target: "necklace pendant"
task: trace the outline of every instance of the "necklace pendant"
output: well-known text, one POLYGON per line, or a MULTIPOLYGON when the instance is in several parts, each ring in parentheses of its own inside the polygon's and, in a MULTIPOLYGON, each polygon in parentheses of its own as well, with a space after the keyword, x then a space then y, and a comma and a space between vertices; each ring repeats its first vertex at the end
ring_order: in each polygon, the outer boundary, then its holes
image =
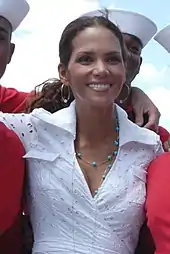
POLYGON ((112 168, 112 164, 109 164, 108 166, 108 170, 110 170, 112 168))
POLYGON ((119 141, 117 140, 115 140, 114 143, 117 147, 119 145, 119 141))
POLYGON ((109 155, 108 157, 108 161, 112 161, 113 158, 112 155, 109 155))
POLYGON ((77 156, 80 160, 82 158, 82 154, 79 152, 78 151, 77 156))
POLYGON ((118 126, 115 128, 116 132, 120 131, 119 130, 119 127, 118 126))
POLYGON ((97 167, 97 163, 94 161, 90 164, 94 167, 97 167))
POLYGON ((118 153, 118 151, 114 151, 113 154, 115 157, 118 153))
POLYGON ((103 182, 104 181, 106 177, 106 174, 103 174, 102 177, 103 182))

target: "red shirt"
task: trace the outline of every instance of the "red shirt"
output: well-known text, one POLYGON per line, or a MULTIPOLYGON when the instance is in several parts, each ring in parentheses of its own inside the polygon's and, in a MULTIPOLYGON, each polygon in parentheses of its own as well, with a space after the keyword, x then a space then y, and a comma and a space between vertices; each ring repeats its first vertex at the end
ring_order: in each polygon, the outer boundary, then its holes
POLYGON ((8 129, 4 124, 0 123, 0 253, 5 254, 19 254, 22 246, 21 235, 21 218, 22 206, 23 190, 24 176, 25 164, 22 158, 24 154, 24 149, 19 139, 14 132, 8 129))
POLYGON ((168 139, 170 137, 170 133, 164 128, 163 127, 159 127, 159 132, 158 133, 162 142, 164 150, 165 150, 164 144, 168 139))
POLYGON ((17 113, 22 112, 24 111, 26 107, 26 103, 28 95, 28 93, 16 91, 18 90, 11 88, 6 88, 0 85, 0 111, 4 112, 5 113, 17 113))
POLYGON ((151 232, 156 248, 155 254, 170 254, 170 153, 164 153, 152 162, 149 168, 148 172, 147 193, 146 208, 147 214, 148 226, 151 232))

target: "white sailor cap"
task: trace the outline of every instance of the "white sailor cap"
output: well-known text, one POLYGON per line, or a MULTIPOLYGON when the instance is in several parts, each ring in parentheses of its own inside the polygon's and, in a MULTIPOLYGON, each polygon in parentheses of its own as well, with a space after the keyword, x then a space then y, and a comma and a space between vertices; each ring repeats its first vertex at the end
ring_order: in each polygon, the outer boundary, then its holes
POLYGON ((5 18, 5 19, 9 21, 12 26, 12 31, 16 30, 16 29, 20 24, 25 17, 29 11, 29 4, 25 1, 27 0, 0 0, 0 16, 5 18))
MULTIPOLYGON (((119 27, 119 28, 123 34, 124 33, 135 36, 141 41, 143 48, 144 48, 156 33, 157 31, 157 27, 155 23, 151 20, 145 16, 140 14, 129 11, 116 9, 108 9, 108 16, 109 20, 119 27)), ((105 16, 105 11, 103 10, 95 10, 97 11, 92 11, 84 14, 81 16, 105 16)))
POLYGON ((158 32, 154 38, 156 41, 170 53, 170 25, 167 26, 158 32))

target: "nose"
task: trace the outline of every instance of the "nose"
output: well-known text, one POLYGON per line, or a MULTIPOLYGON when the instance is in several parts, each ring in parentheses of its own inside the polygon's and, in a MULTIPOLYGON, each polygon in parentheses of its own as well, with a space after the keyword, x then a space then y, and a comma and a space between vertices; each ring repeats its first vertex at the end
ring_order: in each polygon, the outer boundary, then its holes
POLYGON ((132 54, 128 48, 127 47, 125 43, 124 46, 124 50, 126 57, 126 61, 129 61, 131 59, 132 55, 132 54))
POLYGON ((126 59, 127 61, 131 60, 132 56, 132 52, 130 50, 126 49, 125 53, 126 51, 126 59))
POLYGON ((93 73, 94 76, 103 77, 108 75, 109 73, 108 67, 107 66, 104 62, 100 60, 101 61, 97 61, 94 66, 93 73))

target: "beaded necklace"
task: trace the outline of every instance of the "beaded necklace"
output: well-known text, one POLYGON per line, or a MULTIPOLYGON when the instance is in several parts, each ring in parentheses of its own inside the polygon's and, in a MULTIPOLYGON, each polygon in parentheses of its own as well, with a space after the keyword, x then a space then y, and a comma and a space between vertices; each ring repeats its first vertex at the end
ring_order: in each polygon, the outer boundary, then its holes
MULTIPOLYGON (((118 119, 116 116, 116 125, 115 130, 117 134, 117 137, 115 141, 114 139, 113 145, 116 146, 116 150, 113 151, 112 154, 111 154, 106 157, 108 158, 103 161, 99 163, 98 163, 95 161, 90 162, 88 161, 84 158, 82 153, 80 152, 76 152, 76 157, 80 160, 86 164, 92 166, 90 167, 96 168, 100 166, 109 162, 108 166, 107 167, 102 176, 101 183, 102 185, 102 183, 105 179, 108 173, 112 167, 112 165, 116 156, 117 156, 119 147, 119 126, 118 119)), ((94 195, 96 195, 97 194, 99 189, 97 189, 94 191, 94 195)))

